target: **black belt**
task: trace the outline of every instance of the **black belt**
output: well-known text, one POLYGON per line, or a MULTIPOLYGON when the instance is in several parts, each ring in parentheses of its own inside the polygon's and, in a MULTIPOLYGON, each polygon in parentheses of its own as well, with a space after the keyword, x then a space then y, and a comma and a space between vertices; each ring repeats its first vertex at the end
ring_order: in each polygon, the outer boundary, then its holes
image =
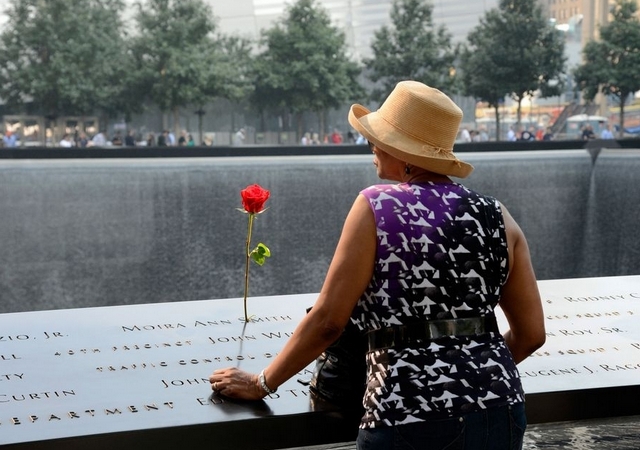
POLYGON ((493 332, 498 333, 499 331, 495 315, 477 317, 435 320, 403 325, 381 328, 367 333, 369 351, 377 349, 393 347, 409 347, 415 344, 423 344, 428 341, 445 336, 473 336, 493 332))

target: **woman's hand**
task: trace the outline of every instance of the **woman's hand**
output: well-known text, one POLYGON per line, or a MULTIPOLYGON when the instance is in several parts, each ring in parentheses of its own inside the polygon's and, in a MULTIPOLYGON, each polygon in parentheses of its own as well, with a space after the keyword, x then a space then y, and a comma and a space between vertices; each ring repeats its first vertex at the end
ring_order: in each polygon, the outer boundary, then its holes
POLYGON ((221 395, 227 397, 248 400, 260 400, 268 394, 261 387, 258 380, 258 375, 249 373, 236 368, 227 368, 223 369, 215 370, 209 378, 210 383, 213 391, 217 392, 221 395))

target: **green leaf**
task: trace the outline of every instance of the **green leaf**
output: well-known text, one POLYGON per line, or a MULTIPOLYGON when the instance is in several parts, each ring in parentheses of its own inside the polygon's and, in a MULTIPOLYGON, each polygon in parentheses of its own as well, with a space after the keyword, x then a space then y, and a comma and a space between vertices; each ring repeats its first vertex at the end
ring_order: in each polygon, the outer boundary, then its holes
POLYGON ((252 251, 250 255, 252 259, 256 263, 261 266, 265 263, 266 259, 272 255, 268 247, 262 243, 259 243, 252 251))

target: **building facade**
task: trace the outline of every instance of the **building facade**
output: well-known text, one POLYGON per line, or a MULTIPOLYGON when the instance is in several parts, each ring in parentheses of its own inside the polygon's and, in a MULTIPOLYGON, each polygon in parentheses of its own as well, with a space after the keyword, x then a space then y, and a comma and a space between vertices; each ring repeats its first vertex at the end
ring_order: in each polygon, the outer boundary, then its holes
MULTIPOLYGON (((371 56, 370 46, 375 31, 390 23, 390 13, 393 0, 317 0, 319 4, 327 10, 334 24, 344 31, 352 57, 357 60, 371 56)), ((219 20, 219 25, 222 32, 232 34, 238 34, 254 39, 259 38, 261 30, 269 28, 285 15, 286 9, 294 0, 235 0, 231 2, 224 0, 206 0, 212 8, 214 14, 219 20)), ((454 43, 464 41, 469 31, 477 25, 481 16, 487 11, 498 6, 498 0, 432 0, 433 8, 433 18, 436 25, 444 25, 453 36, 454 43)))

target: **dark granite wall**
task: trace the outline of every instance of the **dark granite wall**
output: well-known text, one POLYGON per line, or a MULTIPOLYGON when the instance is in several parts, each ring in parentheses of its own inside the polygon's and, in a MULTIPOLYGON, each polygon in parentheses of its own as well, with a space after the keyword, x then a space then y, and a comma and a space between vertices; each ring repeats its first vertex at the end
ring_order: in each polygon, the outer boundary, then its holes
MULTIPOLYGON (((319 292, 347 211, 359 190, 378 181, 369 155, 342 156, 198 158, 0 160, 0 312, 6 312, 233 297, 242 297, 246 216, 235 209, 241 206, 239 191, 249 184, 258 183, 272 191, 268 211, 259 216, 255 224, 253 244, 262 241, 271 248, 273 255, 262 268, 252 263, 250 296, 319 292)), ((587 150, 531 152, 465 153, 464 157, 477 167, 464 184, 497 197, 507 206, 527 235, 538 279, 638 274, 640 266, 640 248, 636 236, 640 213, 635 204, 640 196, 640 186, 634 182, 640 163, 640 150, 603 150, 595 161, 587 150)))

